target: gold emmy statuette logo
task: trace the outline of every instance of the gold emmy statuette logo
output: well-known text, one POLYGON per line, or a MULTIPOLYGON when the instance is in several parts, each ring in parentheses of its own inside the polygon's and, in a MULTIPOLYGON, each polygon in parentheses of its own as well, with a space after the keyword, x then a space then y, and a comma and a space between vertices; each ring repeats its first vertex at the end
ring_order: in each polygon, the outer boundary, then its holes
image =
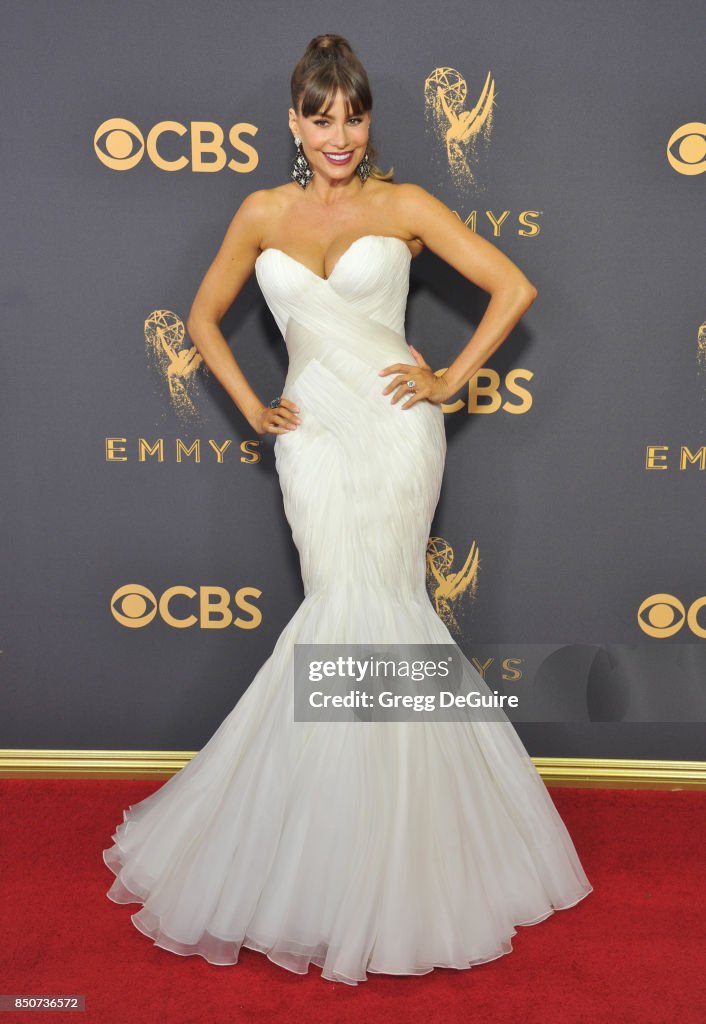
POLYGON ((427 546, 426 558, 427 574, 427 585, 434 602, 436 612, 449 629, 458 631, 459 627, 453 607, 464 593, 470 591, 471 598, 475 597, 478 581, 479 552, 475 540, 472 544, 464 565, 459 572, 449 572, 454 562, 454 552, 450 545, 441 537, 430 537, 427 546))
POLYGON ((699 326, 697 334, 697 365, 698 371, 702 376, 706 376, 706 321, 699 326))
POLYGON ((706 170, 706 124, 699 122, 691 122, 683 125, 674 131, 667 143, 666 153, 669 164, 674 170, 683 175, 690 176, 701 174, 706 170))
POLYGON ((477 157, 477 149, 480 139, 489 142, 493 124, 493 109, 495 97, 495 84, 489 71, 481 92, 472 109, 466 109, 467 93, 467 84, 461 73, 454 68, 442 67, 434 70, 427 78, 424 85, 425 103, 425 120, 439 140, 445 144, 448 167, 458 187, 470 185, 479 187, 470 165, 477 157))
POLYGON ((198 369, 202 367, 204 373, 208 373, 208 367, 203 362, 202 356, 194 346, 188 347, 185 343, 186 332, 182 321, 177 314, 167 310, 155 310, 144 322, 144 332, 147 355, 150 362, 159 375, 161 380, 166 383, 172 407, 181 419, 193 419, 198 417, 198 411, 192 397, 196 382, 198 369))

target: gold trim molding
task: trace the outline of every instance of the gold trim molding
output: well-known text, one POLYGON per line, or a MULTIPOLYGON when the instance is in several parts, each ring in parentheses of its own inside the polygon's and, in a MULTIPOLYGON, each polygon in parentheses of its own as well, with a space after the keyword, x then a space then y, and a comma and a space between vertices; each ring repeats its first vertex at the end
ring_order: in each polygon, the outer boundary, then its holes
MULTIPOLYGON (((163 778, 175 774, 196 755, 197 751, 53 750, 10 750, 0 750, 0 778, 163 778)), ((547 787, 564 786, 583 788, 706 789, 706 762, 694 761, 631 760, 616 759, 533 757, 533 762, 547 787)))

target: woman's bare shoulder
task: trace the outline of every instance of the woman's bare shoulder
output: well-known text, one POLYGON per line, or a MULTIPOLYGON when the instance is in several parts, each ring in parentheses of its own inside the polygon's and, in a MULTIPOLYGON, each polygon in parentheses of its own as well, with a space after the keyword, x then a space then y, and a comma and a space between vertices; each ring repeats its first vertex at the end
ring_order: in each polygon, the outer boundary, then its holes
POLYGON ((258 246, 276 222, 286 215, 288 207, 295 196, 288 185, 257 189, 244 196, 232 218, 231 224, 233 228, 246 235, 258 246))
MULTIPOLYGON (((422 187, 414 183, 409 182, 393 181, 376 179, 374 183, 375 200, 380 203, 388 210, 393 203, 395 208, 400 209, 422 205, 428 201, 433 201, 433 197, 422 187)), ((366 186, 370 183, 373 179, 371 178, 366 186)))
POLYGON ((263 214, 267 215, 285 209, 296 194, 288 184, 267 188, 257 189, 245 196, 239 207, 252 215, 263 214))
POLYGON ((430 193, 421 186, 412 182, 384 182, 385 185, 392 185, 395 191, 389 195, 394 195, 395 199, 405 202, 424 202, 425 198, 430 196, 430 193))
POLYGON ((297 197, 296 189, 300 187, 293 183, 268 188, 257 189, 250 193, 242 200, 237 212, 236 216, 242 219, 247 219, 253 227, 259 228, 261 235, 281 218, 286 216, 291 204, 297 197))

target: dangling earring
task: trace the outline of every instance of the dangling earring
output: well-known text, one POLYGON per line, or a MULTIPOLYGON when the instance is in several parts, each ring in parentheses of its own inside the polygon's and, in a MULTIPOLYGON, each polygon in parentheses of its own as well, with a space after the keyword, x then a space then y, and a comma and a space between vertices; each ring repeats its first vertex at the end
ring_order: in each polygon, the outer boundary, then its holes
POLYGON ((366 149, 364 155, 356 169, 360 179, 364 184, 370 174, 371 170, 371 165, 369 159, 368 149, 366 145, 366 149))
POLYGON ((294 136, 294 141, 297 148, 297 152, 293 162, 290 177, 305 190, 314 173, 304 153, 301 140, 298 136, 294 136))

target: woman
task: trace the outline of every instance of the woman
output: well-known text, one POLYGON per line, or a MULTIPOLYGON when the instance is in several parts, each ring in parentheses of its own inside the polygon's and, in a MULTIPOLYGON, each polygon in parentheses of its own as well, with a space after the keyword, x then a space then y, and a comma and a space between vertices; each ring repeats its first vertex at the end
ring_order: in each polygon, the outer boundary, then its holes
MULTIPOLYGON (((372 103, 367 75, 344 38, 329 35, 313 38, 293 73, 289 125, 297 146, 291 183, 250 194, 241 204, 193 302, 187 329, 203 357, 255 431, 275 434, 274 452, 288 520, 300 555, 305 597, 240 701, 198 755, 156 792, 126 811, 103 858, 116 876, 108 895, 113 901, 144 903, 130 920, 160 947, 183 955, 198 954, 215 964, 235 964, 243 944, 293 972, 306 973, 311 961, 322 968, 322 978, 355 985, 370 973, 424 974, 439 966, 463 969, 508 953, 515 930, 575 904, 592 891, 570 837, 512 724, 499 712, 492 721, 306 720, 291 705, 295 644, 377 645, 454 644, 425 591, 425 553, 442 479, 446 449, 442 403, 457 393, 503 341, 536 297, 536 290, 510 259, 462 225, 447 207, 415 184, 396 184, 376 167, 369 137, 372 103), (438 376, 403 336, 411 259, 425 246, 492 295, 473 338, 448 368, 438 376), (217 325, 253 271, 287 345, 289 366, 282 397, 267 405, 249 386, 217 325)), ((461 652, 460 692, 490 690, 461 652)))

